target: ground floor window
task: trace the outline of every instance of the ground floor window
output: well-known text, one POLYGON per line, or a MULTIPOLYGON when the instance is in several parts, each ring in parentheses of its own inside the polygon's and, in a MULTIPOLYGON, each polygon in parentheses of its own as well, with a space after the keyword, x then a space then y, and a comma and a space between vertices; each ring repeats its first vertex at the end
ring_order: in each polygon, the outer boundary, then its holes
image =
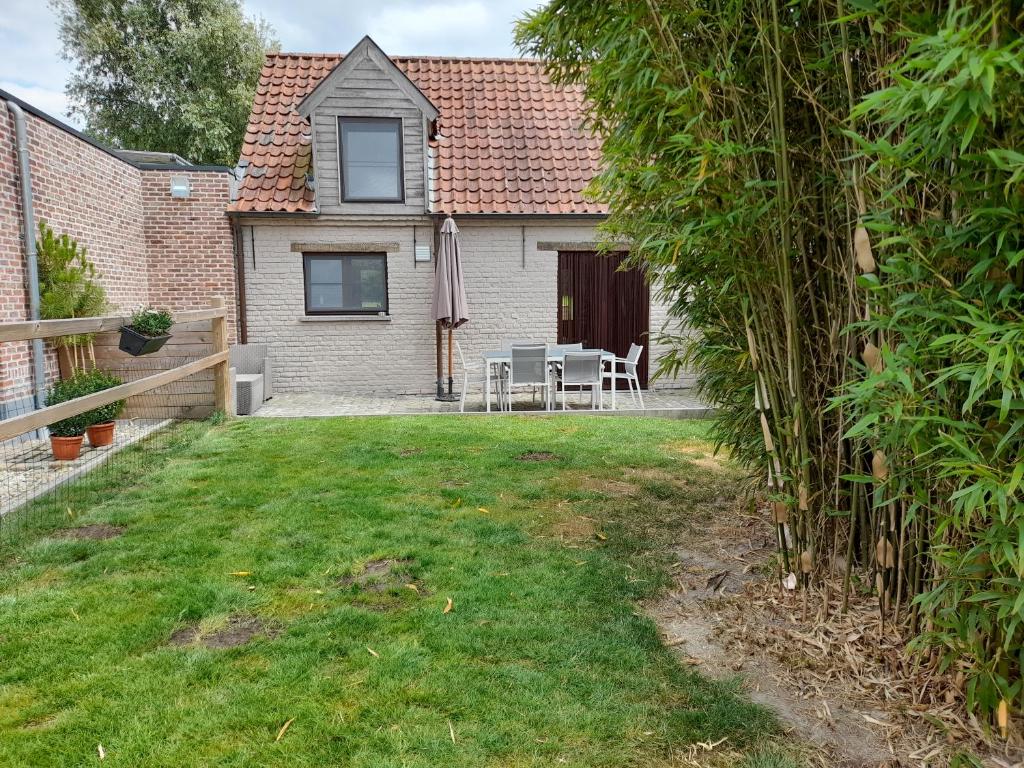
POLYGON ((304 255, 305 311, 310 315, 380 314, 388 312, 387 269, 386 253, 318 253, 304 255))

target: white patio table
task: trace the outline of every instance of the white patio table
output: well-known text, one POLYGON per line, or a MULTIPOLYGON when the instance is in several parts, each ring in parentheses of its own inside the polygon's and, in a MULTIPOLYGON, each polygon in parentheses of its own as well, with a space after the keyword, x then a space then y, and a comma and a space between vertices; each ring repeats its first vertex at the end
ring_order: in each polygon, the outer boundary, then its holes
MULTIPOLYGON (((486 412, 491 412, 491 373, 493 365, 504 364, 511 364, 511 350, 496 350, 482 353, 486 371, 485 384, 485 394, 486 412)), ((603 350, 572 350, 574 353, 600 351, 602 356, 602 363, 610 366, 613 371, 616 357, 614 353, 603 350)), ((564 361, 565 351, 559 350, 550 350, 547 355, 549 362, 560 363, 564 361)), ((616 410, 616 391, 613 385, 611 389, 611 409, 616 410)))

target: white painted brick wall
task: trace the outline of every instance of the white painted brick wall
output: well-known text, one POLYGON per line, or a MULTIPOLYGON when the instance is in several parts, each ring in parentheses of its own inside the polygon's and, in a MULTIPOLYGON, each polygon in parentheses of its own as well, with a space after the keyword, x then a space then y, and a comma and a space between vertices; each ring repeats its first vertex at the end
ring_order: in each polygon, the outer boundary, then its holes
MULTIPOLYGON (((433 263, 414 263, 412 223, 364 223, 340 224, 323 219, 298 223, 244 222, 245 278, 250 342, 271 344, 275 367, 275 389, 282 392, 342 392, 356 394, 430 393, 436 377, 434 328, 430 315, 433 263), (389 323, 377 320, 305 321, 302 254, 290 251, 292 243, 399 242, 399 251, 388 254, 389 323)), ((557 253, 537 251, 537 241, 580 242, 597 240, 593 226, 560 223, 516 225, 491 220, 475 222, 457 219, 462 233, 463 263, 471 320, 455 332, 469 361, 476 362, 483 350, 500 348, 503 339, 516 338, 557 341, 557 253)), ((652 296, 651 319, 654 330, 664 322, 665 310, 652 296)), ((415 228, 419 244, 432 240, 431 223, 426 219, 415 228)), ((668 381, 658 383, 662 387, 679 385, 668 381)))

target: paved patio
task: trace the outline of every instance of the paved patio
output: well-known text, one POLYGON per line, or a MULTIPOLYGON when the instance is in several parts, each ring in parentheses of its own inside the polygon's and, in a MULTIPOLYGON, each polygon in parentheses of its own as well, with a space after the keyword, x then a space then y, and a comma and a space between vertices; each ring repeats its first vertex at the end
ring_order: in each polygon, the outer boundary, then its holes
MULTIPOLYGON (((253 415, 260 417, 309 417, 459 413, 459 402, 440 402, 428 395, 352 395, 328 393, 278 393, 253 415)), ((657 390, 643 393, 646 408, 642 410, 631 402, 628 393, 622 392, 617 395, 617 411, 611 411, 609 398, 606 393, 602 414, 609 415, 684 418, 700 418, 709 415, 712 409, 691 391, 693 390, 657 390)), ((513 410, 517 412, 543 414, 542 400, 539 393, 536 402, 528 391, 513 396, 513 410)), ((584 395, 581 403, 574 394, 570 394, 569 407, 576 413, 591 413, 589 395, 584 395)), ((472 394, 466 400, 466 414, 480 414, 485 410, 480 393, 472 394)), ((562 412, 560 402, 556 413, 562 412)))

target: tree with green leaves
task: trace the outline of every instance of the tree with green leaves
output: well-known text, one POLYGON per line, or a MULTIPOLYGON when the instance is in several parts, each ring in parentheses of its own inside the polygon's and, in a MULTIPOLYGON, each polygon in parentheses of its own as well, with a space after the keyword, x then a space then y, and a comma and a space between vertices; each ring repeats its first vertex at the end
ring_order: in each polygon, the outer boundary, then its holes
POLYGON ((267 23, 245 17, 239 0, 51 0, 60 20, 60 34, 65 57, 76 65, 66 90, 74 113, 84 120, 87 133, 116 147, 177 153, 195 163, 235 165, 265 53, 278 46, 267 23))

